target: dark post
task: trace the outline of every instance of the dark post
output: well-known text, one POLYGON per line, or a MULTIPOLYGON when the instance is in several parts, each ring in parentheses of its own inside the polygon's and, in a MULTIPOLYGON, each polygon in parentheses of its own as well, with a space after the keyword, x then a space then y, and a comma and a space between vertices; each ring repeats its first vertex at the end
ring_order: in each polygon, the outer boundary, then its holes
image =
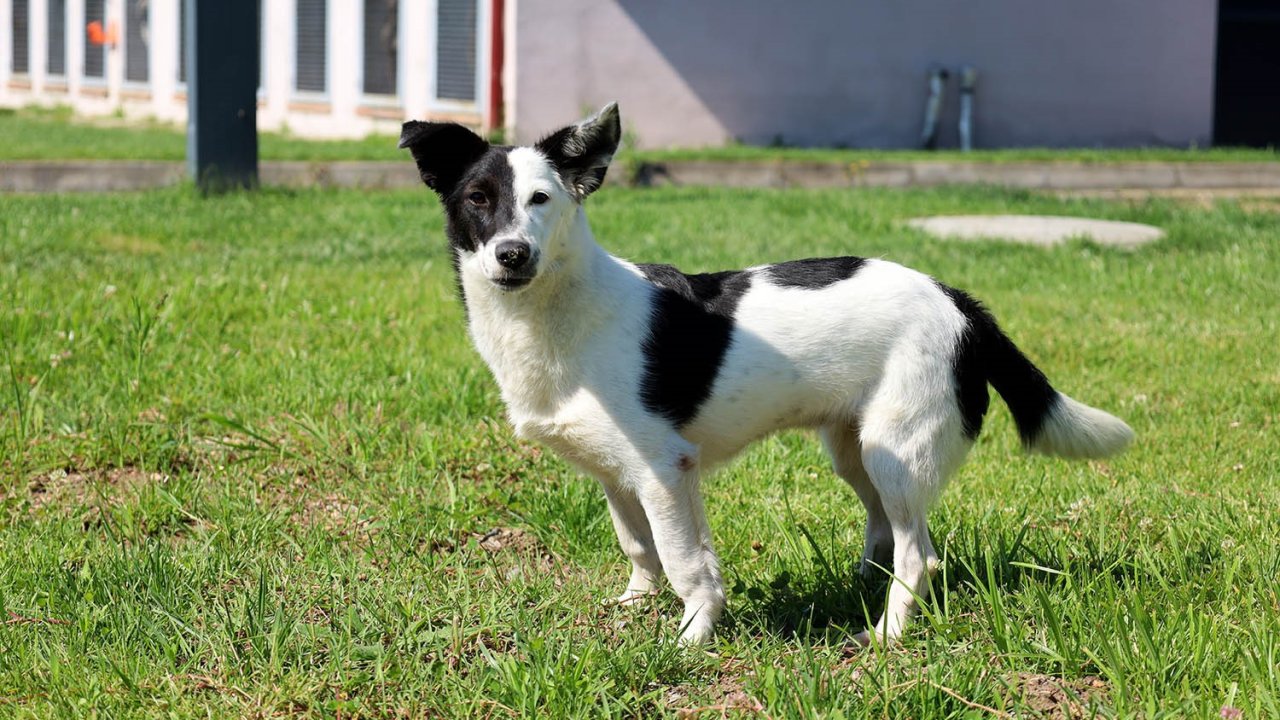
POLYGON ((254 188, 258 182, 258 159, 256 117, 257 88, 259 83, 258 0, 184 0, 186 13, 185 25, 189 115, 187 141, 188 171, 203 192, 219 192, 235 188, 254 188))

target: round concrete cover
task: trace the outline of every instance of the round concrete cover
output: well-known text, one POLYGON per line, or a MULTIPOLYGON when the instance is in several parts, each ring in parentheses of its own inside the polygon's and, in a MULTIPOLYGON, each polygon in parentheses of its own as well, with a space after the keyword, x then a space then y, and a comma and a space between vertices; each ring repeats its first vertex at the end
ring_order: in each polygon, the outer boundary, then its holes
POLYGON ((1087 238, 1100 244, 1126 248, 1132 248, 1162 238, 1165 233, 1157 227, 1136 223, 1072 217, 1017 215, 974 215, 970 216, 937 216, 911 219, 907 223, 932 235, 952 239, 970 240, 979 239, 998 239, 1045 246, 1052 246, 1073 238, 1087 238))

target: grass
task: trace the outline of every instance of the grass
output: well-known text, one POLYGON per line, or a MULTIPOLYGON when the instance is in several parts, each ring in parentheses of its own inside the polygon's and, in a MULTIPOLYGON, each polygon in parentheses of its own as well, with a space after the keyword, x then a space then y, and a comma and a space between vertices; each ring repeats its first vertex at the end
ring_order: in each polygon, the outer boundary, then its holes
POLYGON ((1075 463, 1020 454, 1007 410, 996 402, 978 445, 930 517, 944 568, 927 611, 896 651, 858 651, 849 641, 884 594, 855 575, 863 513, 808 435, 789 433, 764 441, 704 486, 731 596, 714 652, 683 651, 671 643, 680 608, 669 594, 636 611, 601 606, 627 577, 598 488, 551 455, 511 438, 494 384, 468 342, 431 193, 273 190, 200 200, 189 187, 140 194, 0 197, 0 717, 308 717, 701 716, 975 718, 989 716, 1215 717, 1228 706, 1251 718, 1280 716, 1280 484, 1280 369, 1280 215, 1224 203, 1203 210, 1160 201, 1118 204, 982 189, 819 191, 607 188, 590 201, 596 235, 618 254, 702 271, 809 255, 854 253, 903 261, 983 297, 1011 334, 1065 391, 1126 417, 1140 437, 1132 452, 1109 462, 1075 463), (914 214, 982 211, 1076 214, 1157 223, 1169 238, 1133 253, 1078 243, 1056 249, 934 242, 898 224, 914 214))
MULTIPOLYGON (((1154 148, 1112 149, 1075 148, 1067 149, 1035 148, 980 150, 966 154, 952 149, 939 151, 772 147, 733 145, 720 147, 639 151, 626 154, 629 163, 687 161, 787 161, 832 164, 931 160, 1002 163, 1059 161, 1099 164, 1122 162, 1277 162, 1275 149, 1231 148, 1154 148)), ((30 107, 17 110, 0 110, 0 135, 9 140, 0 146, 0 160, 130 159, 179 161, 185 159, 185 135, 180 128, 162 124, 95 120, 74 117, 68 107, 45 109, 30 107)), ((259 136, 261 160, 322 161, 356 160, 401 162, 405 159, 404 151, 398 149, 396 136, 373 135, 357 140, 314 141, 283 134, 263 132, 259 136)))
MULTIPOLYGON (((0 136, 7 138, 0 146, 0 160, 137 160, 182 161, 186 156, 186 135, 181 128, 162 123, 80 118, 72 115, 70 108, 63 107, 50 109, 28 107, 17 110, 0 110, 0 136)), ((320 141, 301 139, 288 134, 263 132, 259 134, 259 155, 262 160, 276 160, 316 162, 354 160, 402 162, 406 160, 406 152, 397 148, 398 137, 373 135, 357 140, 320 141)))

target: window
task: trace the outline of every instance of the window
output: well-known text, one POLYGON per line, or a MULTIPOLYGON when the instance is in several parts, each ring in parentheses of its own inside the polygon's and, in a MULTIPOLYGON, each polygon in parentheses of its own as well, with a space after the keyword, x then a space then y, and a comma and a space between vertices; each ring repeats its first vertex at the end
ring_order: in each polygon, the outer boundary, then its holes
POLYGON ((295 87, 296 91, 324 93, 327 89, 327 0, 297 0, 296 7, 295 46, 295 87))
POLYGON ((65 23, 66 11, 66 0, 47 0, 47 31, 48 35, 46 72, 52 76, 64 76, 66 72, 66 27, 65 23))
POLYGON ((11 64, 12 72, 16 74, 25 74, 30 72, 29 41, 29 0, 12 0, 11 12, 12 16, 12 53, 11 64))
MULTIPOLYGON (((95 45, 89 41, 86 30, 84 65, 84 74, 86 78, 100 79, 104 78, 106 48, 102 45, 95 45)), ((85 24, 96 22, 101 26, 105 26, 105 0, 85 0, 85 24)))
POLYGON ((477 31, 478 15, 477 0, 437 0, 437 23, 436 94, 438 99, 471 102, 476 101, 477 79, 477 31))
POLYGON ((398 15, 398 0, 364 0, 364 47, 363 70, 363 92, 367 94, 397 95, 398 15))
POLYGON ((125 80, 132 82, 146 83, 149 78, 149 63, 147 43, 148 31, 148 0, 125 0, 125 80))

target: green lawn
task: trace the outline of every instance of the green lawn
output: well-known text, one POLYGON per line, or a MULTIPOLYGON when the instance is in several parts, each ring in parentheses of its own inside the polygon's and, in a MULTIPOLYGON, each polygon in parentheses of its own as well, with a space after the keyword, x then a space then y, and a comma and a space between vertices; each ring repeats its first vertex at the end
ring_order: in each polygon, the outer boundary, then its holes
MULTIPOLYGON (((186 156, 186 136, 181 128, 166 124, 125 121, 113 118, 103 119, 78 118, 71 115, 69 108, 46 109, 26 108, 0 111, 0 160, 156 160, 183 161, 186 156)), ((388 161, 406 161, 407 153, 397 148, 398 137, 373 135, 359 140, 325 141, 304 140, 283 133, 259 133, 259 152, 261 160, 324 161, 355 160, 388 161)))
MULTIPOLYGON (((968 154, 955 151, 881 150, 731 146, 709 148, 657 150, 628 153, 629 163, 700 160, 723 161, 789 161, 831 164, 925 160, 1005 163, 1031 161, 1052 161, 1098 163, 1133 162, 1277 162, 1280 157, 1273 149, 1230 148, 1186 149, 1171 148, 1099 149, 1064 149, 1032 148, 976 151, 968 154)), ((68 108, 42 109, 31 107, 18 110, 0 110, 0 160, 114 159, 181 160, 185 158, 185 134, 178 128, 168 125, 74 118, 68 108)), ((381 161, 404 161, 406 152, 397 149, 397 137, 373 135, 359 140, 313 141, 275 133, 259 134, 261 160, 333 161, 346 160, 381 161)))
POLYGON ((596 235, 617 254, 701 271, 812 255, 858 254, 902 261, 983 297, 1010 333, 1064 391, 1127 418, 1139 435, 1132 452, 1108 462, 1078 463, 1021 455, 1008 413, 998 401, 971 458, 934 509, 931 528, 945 565, 927 613, 895 651, 861 651, 850 642, 884 592, 856 576, 863 512, 808 435, 769 438, 703 486, 730 593, 728 615, 712 652, 683 650, 672 643, 680 607, 669 593, 638 611, 601 606, 627 578, 599 489, 550 454, 512 439, 493 381, 468 343, 434 200, 429 192, 266 191, 202 200, 188 186, 143 194, 0 197, 0 717, 420 717, 568 717, 766 714, 770 717, 974 718, 996 716, 1215 717, 1227 706, 1249 718, 1280 717, 1280 441, 1280 213, 1222 203, 1206 211, 1164 202, 1111 204, 991 190, 604 190, 590 201, 596 235), (1079 243, 1056 249, 934 242, 898 224, 914 214, 986 212, 1080 214, 1158 224, 1169 238, 1134 253, 1079 243))

